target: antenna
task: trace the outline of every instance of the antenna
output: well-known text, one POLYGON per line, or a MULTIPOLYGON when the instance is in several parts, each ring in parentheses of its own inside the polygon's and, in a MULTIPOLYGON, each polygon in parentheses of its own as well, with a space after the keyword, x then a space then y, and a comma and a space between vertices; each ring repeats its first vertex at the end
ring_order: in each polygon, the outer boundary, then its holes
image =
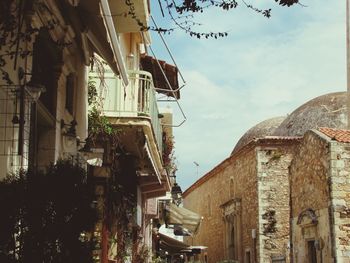
POLYGON ((193 161, 193 162, 196 167, 196 177, 198 180, 198 171, 199 163, 195 161, 193 161))

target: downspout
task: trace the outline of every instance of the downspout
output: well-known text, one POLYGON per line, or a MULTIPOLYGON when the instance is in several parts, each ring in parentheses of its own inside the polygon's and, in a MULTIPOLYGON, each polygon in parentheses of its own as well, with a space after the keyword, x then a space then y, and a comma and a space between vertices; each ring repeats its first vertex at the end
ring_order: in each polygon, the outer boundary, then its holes
MULTIPOLYGON (((348 109, 350 109, 350 23, 350 17, 349 19, 350 14, 350 10, 349 0, 346 0, 346 46, 347 64, 346 66, 347 70, 347 103, 348 109)), ((348 111, 348 114, 347 114, 349 121, 350 119, 350 111, 348 111)), ((350 122, 348 122, 348 129, 350 129, 350 122)))
POLYGON ((289 227, 289 257, 290 263, 293 263, 294 259, 293 254, 294 256, 293 249, 293 210, 292 191, 292 186, 293 188, 292 181, 293 177, 292 179, 291 167, 292 163, 291 163, 288 168, 289 186, 289 227))
POLYGON ((329 177, 327 181, 328 181, 329 196, 331 200, 331 201, 328 207, 329 221, 329 225, 331 249, 331 254, 333 261, 333 263, 337 263, 337 258, 336 243, 335 234, 334 227, 335 229, 334 222, 334 205, 333 200, 334 202, 333 195, 333 169, 331 163, 331 154, 333 150, 333 148, 331 142, 328 142, 327 148, 328 145, 329 153, 329 169, 328 167, 329 172, 328 177, 329 177))
POLYGON ((129 82, 124 60, 123 59, 119 42, 114 25, 111 12, 109 6, 108 0, 101 0, 100 5, 102 12, 102 17, 104 22, 106 26, 108 35, 111 42, 111 46, 113 51, 114 57, 117 63, 124 84, 127 86, 129 82))

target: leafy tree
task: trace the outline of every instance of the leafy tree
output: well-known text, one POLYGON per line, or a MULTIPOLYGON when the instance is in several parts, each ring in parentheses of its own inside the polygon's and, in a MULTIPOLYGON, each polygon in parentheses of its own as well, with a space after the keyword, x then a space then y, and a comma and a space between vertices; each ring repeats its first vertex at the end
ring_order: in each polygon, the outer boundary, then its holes
POLYGON ((21 172, 17 175, 13 175, 0 182, 0 207, 1 211, 0 224, 0 262, 7 263, 22 263, 43 262, 47 263, 92 262, 92 255, 93 243, 89 235, 93 229, 97 219, 96 210, 91 206, 93 202, 93 196, 90 192, 86 179, 86 173, 82 168, 67 161, 61 161, 51 166, 46 173, 21 172))
MULTIPOLYGON (((175 26, 171 28, 163 28, 155 26, 153 27, 147 27, 143 25, 134 12, 133 3, 129 0, 125 0, 126 4, 130 6, 128 14, 134 19, 135 19, 140 26, 142 30, 148 30, 148 29, 164 33, 169 33, 177 29, 183 30, 186 33, 192 37, 203 38, 216 38, 228 36, 228 32, 198 32, 192 28, 201 25, 193 20, 195 13, 201 13, 210 8, 217 8, 225 11, 229 11, 235 9, 241 5, 270 19, 272 10, 271 8, 266 8, 260 9, 249 3, 248 0, 158 0, 160 10, 163 16, 169 18, 175 26)), ((273 0, 279 5, 289 7, 296 4, 300 4, 298 0, 273 0)))

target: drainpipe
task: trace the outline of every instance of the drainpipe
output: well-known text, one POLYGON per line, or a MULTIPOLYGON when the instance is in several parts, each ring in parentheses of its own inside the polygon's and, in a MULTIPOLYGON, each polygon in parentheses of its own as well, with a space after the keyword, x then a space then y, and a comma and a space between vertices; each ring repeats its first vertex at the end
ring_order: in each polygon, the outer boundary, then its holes
MULTIPOLYGON (((333 263, 337 263, 336 238, 335 240, 335 236, 334 214, 333 185, 333 169, 331 165, 331 154, 333 150, 332 144, 329 142, 327 145, 329 154, 328 155, 329 164, 328 171, 329 169, 328 176, 329 177, 328 181, 329 197, 331 198, 331 202, 329 202, 328 211, 329 221, 329 225, 331 249, 331 255, 333 259, 333 263)), ((347 0, 347 4, 348 2, 348 0, 347 0)))
POLYGON ((108 35, 111 42, 112 49, 113 51, 114 57, 116 61, 124 84, 127 86, 129 82, 127 73, 120 46, 117 36, 113 21, 111 12, 109 6, 108 0, 101 0, 101 9, 103 14, 102 17, 106 26, 108 35))
MULTIPOLYGON (((347 70, 347 104, 349 110, 350 108, 350 27, 349 22, 350 24, 350 17, 349 19, 350 13, 350 11, 349 0, 346 0, 346 46, 347 62, 347 66, 346 64, 347 70)), ((350 111, 348 111, 348 119, 350 120, 350 111)), ((348 123, 348 129, 350 129, 350 121, 348 123)))
POLYGON ((257 240, 256 229, 252 229, 252 233, 253 245, 253 263, 256 263, 257 261, 257 249, 256 247, 257 245, 256 238, 257 240))
MULTIPOLYGON (((288 168, 289 190, 289 231, 289 257, 290 263, 293 263, 294 259, 294 255, 293 250, 294 249, 293 244, 293 211, 292 192, 292 180, 291 167, 291 163, 288 168)), ((286 256, 287 258, 287 255, 286 256)))

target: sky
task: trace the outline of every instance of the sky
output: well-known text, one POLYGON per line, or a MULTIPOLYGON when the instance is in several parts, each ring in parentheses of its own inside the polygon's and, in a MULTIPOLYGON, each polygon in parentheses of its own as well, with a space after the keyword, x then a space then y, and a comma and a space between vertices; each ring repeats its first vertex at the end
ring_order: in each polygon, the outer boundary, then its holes
MULTIPOLYGON (((187 85, 182 89, 180 103, 186 115, 186 122, 180 127, 174 128, 175 146, 175 153, 178 170, 176 174, 177 181, 184 190, 230 155, 236 143, 247 130, 260 122, 269 118, 290 114, 295 109, 312 98, 328 93, 346 90, 346 61, 345 0, 332 1, 326 0, 302 0, 302 4, 306 6, 279 7, 274 0, 253 0, 249 2, 259 7, 272 7, 272 17, 268 19, 241 5, 236 9, 226 12, 212 8, 194 18, 203 25, 196 29, 202 31, 229 31, 229 37, 209 40, 193 38, 179 30, 164 36, 187 85)), ((152 34, 152 46, 158 58, 171 62, 160 39, 156 34, 152 34)), ((158 0, 151 0, 152 13, 158 24, 165 27, 169 22, 169 18, 160 16, 158 0)), ((171 103, 174 113, 174 124, 182 122, 182 116, 175 103, 171 103)))

